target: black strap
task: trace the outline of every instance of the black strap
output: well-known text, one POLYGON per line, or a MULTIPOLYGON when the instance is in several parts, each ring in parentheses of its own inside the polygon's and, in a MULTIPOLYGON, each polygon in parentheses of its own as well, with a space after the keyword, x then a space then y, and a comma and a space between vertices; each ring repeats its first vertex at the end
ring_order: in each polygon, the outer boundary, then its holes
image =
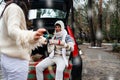
POLYGON ((0 5, 3 1, 3 0, 0 2, 0 5))
POLYGON ((0 20, 1 18, 2 17, 4 12, 8 5, 9 5, 13 2, 8 2, 5 6, 0 16, 0 20))

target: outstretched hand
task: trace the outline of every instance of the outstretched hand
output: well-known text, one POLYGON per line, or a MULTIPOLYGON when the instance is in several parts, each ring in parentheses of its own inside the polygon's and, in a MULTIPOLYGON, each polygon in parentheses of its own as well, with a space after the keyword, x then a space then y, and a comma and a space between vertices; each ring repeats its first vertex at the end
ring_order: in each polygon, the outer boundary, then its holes
POLYGON ((36 42, 40 37, 41 36, 42 36, 45 31, 46 33, 46 29, 42 28, 43 29, 38 29, 35 34, 34 39, 36 42))

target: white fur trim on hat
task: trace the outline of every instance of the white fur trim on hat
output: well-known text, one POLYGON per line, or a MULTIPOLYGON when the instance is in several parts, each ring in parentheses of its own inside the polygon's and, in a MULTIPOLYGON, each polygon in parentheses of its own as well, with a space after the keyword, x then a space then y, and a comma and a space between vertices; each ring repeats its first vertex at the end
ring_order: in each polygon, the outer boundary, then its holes
POLYGON ((62 25, 61 26, 61 30, 64 30, 65 27, 63 21, 59 20, 55 22, 55 25, 58 24, 62 25))

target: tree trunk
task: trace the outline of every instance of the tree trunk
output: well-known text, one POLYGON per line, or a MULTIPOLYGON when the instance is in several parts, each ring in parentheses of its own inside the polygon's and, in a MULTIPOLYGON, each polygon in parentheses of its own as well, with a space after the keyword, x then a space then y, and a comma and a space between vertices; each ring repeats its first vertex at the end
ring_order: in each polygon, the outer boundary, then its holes
POLYGON ((92 8, 92 0, 88 0, 88 19, 89 23, 90 27, 89 25, 90 29, 90 35, 91 39, 90 43, 91 41, 91 46, 95 46, 96 42, 95 41, 95 36, 93 26, 92 13, 93 15, 92 8))
MULTIPOLYGON (((119 26, 119 17, 118 13, 119 9, 119 2, 120 1, 116 0, 116 9, 117 7, 116 12, 116 17, 117 21, 116 22, 117 26, 119 26)), ((118 36, 119 32, 118 29, 120 29, 119 27, 117 27, 116 32, 117 42, 119 42, 119 36, 118 38, 119 34, 118 36)))
POLYGON ((97 41, 97 45, 98 47, 102 47, 101 42, 102 44, 102 0, 99 0, 99 9, 98 7, 99 11, 98 18, 99 23, 97 24, 99 24, 98 27, 96 35, 98 36, 96 36, 97 38, 96 37, 97 41), (98 34, 99 35, 97 35, 97 34, 98 34))

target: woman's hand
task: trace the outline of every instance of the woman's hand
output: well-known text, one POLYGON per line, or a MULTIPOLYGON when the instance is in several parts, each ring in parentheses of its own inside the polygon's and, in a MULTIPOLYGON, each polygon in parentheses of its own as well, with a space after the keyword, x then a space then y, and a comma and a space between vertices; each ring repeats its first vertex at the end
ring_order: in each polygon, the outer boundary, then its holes
POLYGON ((34 36, 34 40, 37 41, 40 37, 41 35, 42 37, 43 33, 47 30, 43 28, 42 29, 38 29, 35 34, 34 36))

